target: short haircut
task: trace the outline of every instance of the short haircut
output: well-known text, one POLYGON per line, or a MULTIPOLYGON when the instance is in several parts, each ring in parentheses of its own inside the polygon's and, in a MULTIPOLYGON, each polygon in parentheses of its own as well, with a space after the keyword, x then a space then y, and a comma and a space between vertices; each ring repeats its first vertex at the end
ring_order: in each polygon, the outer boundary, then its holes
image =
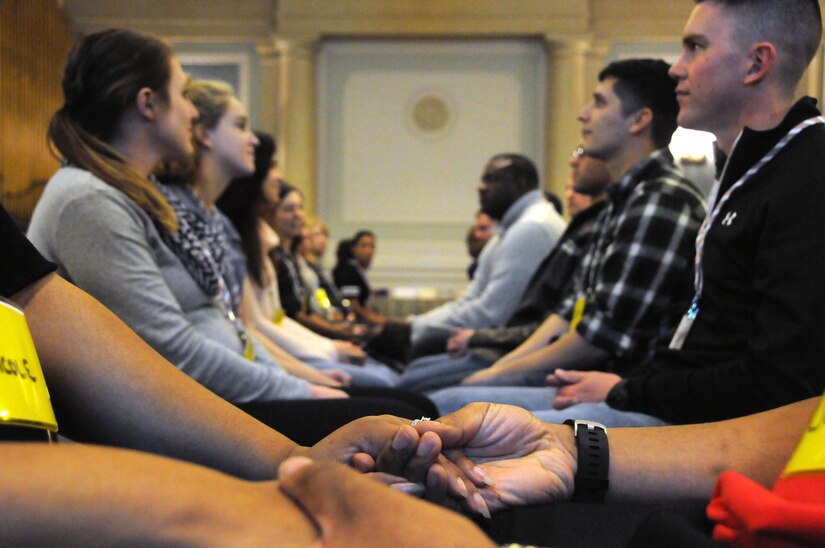
POLYGON ((349 241, 351 247, 355 247, 359 243, 362 238, 369 237, 375 239, 375 235, 373 231, 365 229, 362 229, 355 233, 355 234, 349 241))
POLYGON ((736 39, 741 40, 743 45, 763 41, 771 42, 777 49, 779 55, 778 72, 781 80, 789 94, 793 93, 804 72, 812 60, 819 47, 822 33, 822 19, 818 0, 695 0, 695 4, 706 3, 720 6, 736 17, 736 39))
POLYGON ((533 162, 525 156, 518 154, 508 153, 494 155, 489 161, 481 180, 487 183, 492 182, 500 182, 510 184, 519 184, 523 185, 525 189, 534 189, 538 188, 539 179, 537 170, 533 162))
POLYGON ((677 126, 677 117, 679 109, 675 93, 676 82, 668 75, 669 65, 662 60, 646 59, 628 59, 611 63, 598 74, 599 82, 609 78, 615 79, 613 90, 621 101, 623 116, 644 108, 649 108, 652 112, 651 137, 656 147, 660 148, 668 145, 677 126))

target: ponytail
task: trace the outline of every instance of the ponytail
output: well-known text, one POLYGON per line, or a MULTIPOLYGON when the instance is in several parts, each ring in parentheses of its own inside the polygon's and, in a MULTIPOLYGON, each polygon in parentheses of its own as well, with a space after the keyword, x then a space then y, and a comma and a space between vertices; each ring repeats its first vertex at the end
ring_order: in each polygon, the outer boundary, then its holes
POLYGON ((178 227, 176 214, 165 198, 152 182, 144 175, 140 173, 114 149, 101 140, 89 133, 69 115, 67 115, 65 106, 55 113, 49 125, 48 134, 50 141, 60 157, 71 165, 88 171, 111 186, 126 194, 139 207, 145 211, 169 232, 176 232, 178 227))
POLYGON ((148 87, 166 98, 167 87, 171 77, 172 52, 168 45, 155 38, 130 31, 113 29, 89 35, 73 48, 65 68, 62 85, 66 103, 53 115, 47 135, 55 151, 65 162, 89 172, 125 194, 167 230, 174 233, 178 226, 176 214, 152 181, 146 176, 138 172, 132 164, 105 142, 113 137, 122 115, 133 103, 140 89, 148 87))

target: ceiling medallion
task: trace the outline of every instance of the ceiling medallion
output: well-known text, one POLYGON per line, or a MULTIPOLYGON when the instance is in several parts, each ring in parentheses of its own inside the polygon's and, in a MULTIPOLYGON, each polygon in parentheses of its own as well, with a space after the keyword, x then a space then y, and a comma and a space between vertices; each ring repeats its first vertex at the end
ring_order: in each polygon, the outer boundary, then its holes
POLYGON ((454 110, 449 99, 439 92, 427 91, 416 94, 409 103, 407 118, 409 127, 416 133, 425 137, 438 137, 447 133, 453 124, 454 120, 454 110))

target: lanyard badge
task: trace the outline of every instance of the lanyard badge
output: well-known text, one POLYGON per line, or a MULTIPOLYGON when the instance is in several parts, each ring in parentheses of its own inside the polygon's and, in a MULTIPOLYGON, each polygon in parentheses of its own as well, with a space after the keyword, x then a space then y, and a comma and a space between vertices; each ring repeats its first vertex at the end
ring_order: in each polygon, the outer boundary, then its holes
POLYGON ((0 424, 41 428, 55 433, 58 429, 57 421, 54 414, 45 380, 23 312, 15 306, 0 298, 0 424))

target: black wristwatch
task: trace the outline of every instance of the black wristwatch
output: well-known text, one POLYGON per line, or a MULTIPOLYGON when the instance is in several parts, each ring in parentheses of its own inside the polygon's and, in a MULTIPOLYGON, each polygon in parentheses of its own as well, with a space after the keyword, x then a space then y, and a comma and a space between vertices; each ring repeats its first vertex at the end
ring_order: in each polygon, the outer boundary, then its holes
POLYGON ((609 486, 609 448, 606 427, 599 423, 586 420, 568 420, 563 423, 573 428, 578 452, 578 468, 574 479, 575 487, 573 502, 586 502, 597 503, 603 501, 609 486))

